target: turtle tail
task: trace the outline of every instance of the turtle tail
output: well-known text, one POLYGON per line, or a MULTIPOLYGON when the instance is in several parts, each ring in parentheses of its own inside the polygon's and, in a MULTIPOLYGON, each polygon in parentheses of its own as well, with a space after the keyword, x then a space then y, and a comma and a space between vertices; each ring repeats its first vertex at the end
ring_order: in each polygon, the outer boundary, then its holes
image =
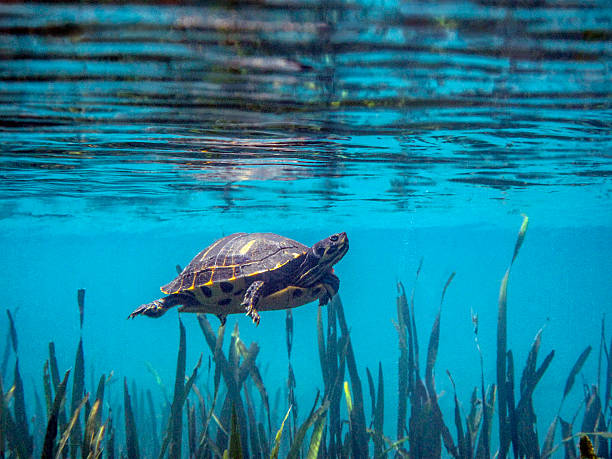
POLYGON ((149 303, 141 305, 131 313, 128 317, 128 319, 132 319, 137 316, 142 314, 153 318, 157 318, 162 316, 172 305, 167 304, 166 298, 157 299, 149 303))

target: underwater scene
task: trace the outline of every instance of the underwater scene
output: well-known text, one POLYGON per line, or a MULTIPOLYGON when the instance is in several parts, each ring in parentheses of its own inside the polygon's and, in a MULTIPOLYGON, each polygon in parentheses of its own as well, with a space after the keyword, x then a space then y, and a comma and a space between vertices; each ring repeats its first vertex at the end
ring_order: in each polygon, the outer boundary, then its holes
POLYGON ((438 0, 230 0, 190 3, 0 3, 0 284, 3 290, 0 328, 0 458, 85 458, 608 458, 612 457, 612 6, 607 0, 438 0))

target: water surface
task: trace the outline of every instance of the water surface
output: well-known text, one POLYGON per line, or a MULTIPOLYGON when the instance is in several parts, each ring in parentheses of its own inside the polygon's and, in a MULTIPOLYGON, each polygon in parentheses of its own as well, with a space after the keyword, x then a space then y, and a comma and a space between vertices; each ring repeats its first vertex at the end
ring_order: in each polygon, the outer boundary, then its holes
POLYGON ((365 223, 373 217, 383 225, 404 226, 411 219, 448 223, 448 212, 457 220, 496 220, 522 212, 539 214, 553 224, 566 219, 609 225, 611 213, 604 213, 610 196, 611 10, 608 2, 536 2, 512 7, 500 2, 253 2, 241 6, 217 4, 186 7, 170 5, 2 5, 0 11, 0 126, 2 130, 1 180, 5 225, 33 224, 52 217, 58 221, 70 215, 85 225, 100 225, 107 215, 121 213, 121 223, 191 222, 194 218, 221 219, 295 218, 315 211, 330 220, 365 223))

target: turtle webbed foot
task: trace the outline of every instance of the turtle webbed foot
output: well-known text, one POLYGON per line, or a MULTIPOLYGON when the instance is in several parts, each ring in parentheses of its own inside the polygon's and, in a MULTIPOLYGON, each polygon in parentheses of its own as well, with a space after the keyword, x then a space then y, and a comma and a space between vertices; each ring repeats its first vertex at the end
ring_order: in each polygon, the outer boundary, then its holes
POLYGON ((262 293, 262 289, 264 282, 259 280, 252 283, 249 287, 246 292, 243 300, 241 304, 246 310, 246 315, 250 317, 256 326, 260 323, 260 317, 256 309, 256 305, 260 298, 262 293))
POLYGON ((321 306, 325 305, 330 302, 332 298, 336 295, 339 289, 340 280, 336 275, 329 271, 322 279, 322 286, 325 291, 319 299, 319 305, 321 306))
POLYGON ((163 315, 167 310, 167 309, 164 303, 161 299, 157 299, 150 303, 141 305, 131 313, 128 317, 128 319, 132 319, 139 315, 145 315, 153 318, 157 318, 163 315))
POLYGON ((328 304, 336 293, 338 292, 334 291, 330 291, 324 284, 324 288, 325 292, 319 298, 319 304, 320 306, 324 306, 328 304))

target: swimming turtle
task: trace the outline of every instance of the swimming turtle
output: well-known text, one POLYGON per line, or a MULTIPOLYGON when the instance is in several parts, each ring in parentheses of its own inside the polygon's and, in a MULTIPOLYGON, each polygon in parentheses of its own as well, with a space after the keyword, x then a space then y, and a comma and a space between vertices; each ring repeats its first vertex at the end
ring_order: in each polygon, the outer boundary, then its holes
POLYGON ((333 272, 332 266, 345 255, 349 247, 347 235, 343 232, 328 237, 309 247, 288 238, 272 233, 235 233, 218 240, 199 253, 173 281, 160 288, 167 296, 142 305, 132 312, 128 319, 143 314, 149 317, 159 317, 172 307, 180 305, 179 312, 210 313, 216 314, 224 325, 227 314, 246 312, 257 326, 260 320, 259 311, 294 308, 319 299, 319 304, 326 304, 339 290, 339 279, 333 272))

